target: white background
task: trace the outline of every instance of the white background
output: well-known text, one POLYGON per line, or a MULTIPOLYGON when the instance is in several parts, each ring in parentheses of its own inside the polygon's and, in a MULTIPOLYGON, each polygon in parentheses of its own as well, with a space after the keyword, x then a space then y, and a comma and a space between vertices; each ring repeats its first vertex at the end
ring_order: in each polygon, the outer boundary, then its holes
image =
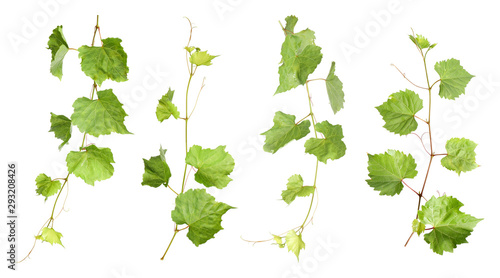
MULTIPOLYGON (((46 49, 48 37, 57 25, 61 25, 71 48, 91 43, 96 14, 100 15, 102 37, 119 37, 128 56, 129 82, 104 81, 102 88, 113 88, 129 115, 125 122, 132 135, 111 135, 89 141, 112 149, 116 163, 114 176, 91 187, 72 175, 66 209, 56 221, 54 227, 63 234, 64 247, 38 243, 30 259, 17 266, 16 272, 6 270, 6 262, 1 263, 1 277, 99 277, 134 278, 219 276, 229 277, 499 277, 499 210, 497 113, 499 102, 498 6, 495 1, 279 1, 221 0, 187 1, 39 1, 3 1, 0 8, 1 36, 1 166, 12 160, 19 162, 19 256, 25 255, 31 247, 34 235, 50 214, 54 197, 44 203, 44 198, 35 194, 35 177, 42 172, 54 177, 65 175, 64 160, 68 151, 77 149, 82 136, 75 127, 71 143, 60 152, 56 149, 60 142, 49 131, 50 112, 70 116, 74 99, 89 94, 92 81, 81 72, 76 51, 69 52, 64 62, 62 82, 49 73, 50 51, 46 49), (427 104, 426 92, 413 87, 389 64, 394 63, 417 84, 425 85, 425 76, 419 54, 408 38, 411 28, 439 45, 428 55, 431 81, 439 78, 432 68, 435 62, 454 57, 459 59, 463 67, 475 76, 457 101, 442 100, 433 92, 433 122, 436 151, 441 153, 448 138, 465 137, 477 142, 477 161, 482 167, 459 176, 434 162, 425 193, 427 197, 445 192, 464 203, 463 211, 483 219, 465 244, 442 256, 433 253, 421 237, 413 237, 408 247, 402 247, 411 231, 411 222, 416 212, 417 196, 406 188, 396 197, 381 197, 367 185, 367 152, 376 153, 395 148, 414 154, 420 175, 408 182, 417 189, 421 186, 428 161, 416 136, 396 136, 383 128, 383 121, 374 107, 385 101, 389 94, 408 88, 420 93, 427 104), (291 143, 273 155, 262 151, 263 139, 260 133, 270 128, 275 111, 280 110, 302 117, 308 113, 305 87, 275 96, 280 48, 284 37, 278 22, 292 13, 299 17, 296 30, 310 28, 316 32, 316 44, 322 47, 323 61, 310 78, 326 77, 331 61, 336 61, 338 74, 344 85, 345 109, 333 116, 322 81, 310 84, 317 119, 343 124, 347 153, 342 159, 320 165, 318 181, 319 205, 313 226, 308 226, 303 236, 307 246, 298 263, 294 255, 267 243, 250 245, 239 238, 263 239, 301 224, 307 210, 308 198, 302 198, 288 207, 279 198, 289 176, 299 172, 309 184, 313 176, 315 157, 303 153, 303 141, 291 143), (168 120, 160 125, 154 114, 158 99, 171 87, 177 91, 173 101, 184 111, 183 96, 187 80, 183 49, 188 37, 188 25, 183 16, 189 17, 197 27, 194 32, 192 44, 221 55, 213 61, 213 66, 200 68, 192 84, 191 99, 192 104, 204 75, 208 78, 190 125, 190 143, 212 148, 224 143, 237 162, 232 181, 224 191, 208 190, 219 200, 236 207, 223 217, 223 230, 206 244, 196 247, 180 232, 164 262, 159 260, 172 234, 173 225, 170 218, 175 196, 167 189, 142 187, 143 159, 157 154, 160 144, 168 150, 167 158, 173 173, 172 184, 179 188, 183 164, 183 121, 168 120)), ((0 225, 0 248, 6 250, 6 225, 0 225)), ((5 190, 2 190, 0 204, 5 215, 5 190)), ((187 187, 199 187, 191 176, 187 187)))

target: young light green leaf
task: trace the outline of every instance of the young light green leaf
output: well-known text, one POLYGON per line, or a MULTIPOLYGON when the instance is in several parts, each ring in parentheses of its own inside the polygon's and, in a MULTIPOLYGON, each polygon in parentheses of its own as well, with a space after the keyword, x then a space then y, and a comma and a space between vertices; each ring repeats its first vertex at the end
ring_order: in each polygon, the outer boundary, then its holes
POLYGON ((51 126, 49 132, 54 132, 55 137, 62 140, 63 141, 59 146, 59 151, 66 144, 68 143, 71 137, 72 125, 71 120, 65 116, 63 115, 57 115, 53 113, 51 113, 51 120, 50 118, 51 126))
POLYGON ((207 53, 209 52, 205 51, 200 51, 198 50, 191 54, 191 55, 189 59, 191 61, 189 62, 198 66, 208 66, 212 65, 211 61, 215 58, 219 56, 219 55, 214 56, 207 53))
POLYGON ((318 160, 326 164, 328 159, 334 160, 345 156, 346 146, 342 140, 343 136, 342 127, 339 125, 332 125, 326 120, 315 125, 317 132, 324 133, 322 134, 326 137, 322 139, 314 138, 308 139, 305 143, 305 152, 316 156, 318 160))
POLYGON ((410 90, 404 90, 390 95, 388 100, 376 108, 386 123, 384 127, 391 132, 401 135, 406 135, 417 129, 418 125, 414 115, 423 108, 423 102, 417 94, 410 90))
POLYGON ((443 98, 452 100, 458 97, 462 94, 465 94, 465 88, 474 75, 469 74, 465 69, 461 66, 459 61, 455 59, 450 59, 435 63, 435 71, 439 74, 441 82, 440 87, 439 95, 443 98))
POLYGON ((99 148, 94 145, 90 145, 80 152, 72 151, 68 154, 66 160, 69 173, 73 173, 74 175, 83 179, 88 184, 93 186, 95 181, 101 181, 109 178, 113 175, 114 167, 110 164, 115 162, 111 150, 108 148, 99 148))
POLYGON ((410 39, 421 49, 429 48, 433 48, 435 45, 435 44, 431 47, 430 43, 429 42, 426 38, 421 35, 417 34, 416 37, 409 35, 410 39))
MULTIPOLYGON (((314 42, 315 37, 313 31, 307 29, 300 32, 292 34, 287 34, 281 49, 282 63, 278 70, 280 84, 274 94, 285 92, 298 86, 305 84, 309 75, 314 71, 322 59, 321 48, 315 45, 314 42)), ((287 27, 293 29, 298 19, 291 17, 287 17, 287 27)))
POLYGON ((57 193, 61 188, 61 182, 58 180, 53 180, 45 174, 41 173, 43 174, 39 174, 35 180, 37 188, 36 191, 37 194, 46 197, 45 200, 49 197, 57 193))
POLYGON ((276 112, 273 120, 274 124, 272 128, 265 132, 260 135, 266 135, 265 144, 263 147, 266 152, 274 153, 285 145, 293 140, 298 140, 309 134, 310 120, 305 120, 298 124, 295 123, 295 116, 290 115, 280 111, 276 112))
POLYGON ((146 185, 157 188, 161 185, 167 186, 168 185, 171 174, 170 168, 166 162, 165 155, 166 150, 160 149, 160 155, 158 156, 151 157, 150 160, 143 159, 144 163, 145 171, 143 175, 143 180, 141 184, 146 185))
POLYGON ((303 240, 302 239, 302 234, 297 235, 295 231, 294 230, 290 230, 287 234, 285 238, 288 251, 292 251, 296 256, 298 261, 299 260, 300 249, 305 249, 305 244, 303 240))
POLYGON ((297 175, 292 175, 288 180, 287 186, 287 190, 283 190, 281 195, 283 200, 288 204, 295 200, 296 197, 305 197, 310 195, 314 192, 315 188, 312 186, 303 186, 303 180, 301 176, 302 175, 295 174, 297 175))
POLYGON ((131 134, 124 125, 124 119, 127 115, 122 107, 123 106, 111 89, 101 91, 97 91, 98 99, 93 100, 83 97, 76 100, 73 105, 74 109, 74 112, 71 117, 73 124, 77 126, 82 133, 86 132, 91 135, 96 137, 103 135, 111 134, 112 131, 121 134, 131 134))
POLYGON ((235 163, 231 155, 225 151, 225 146, 219 146, 215 149, 208 148, 203 150, 201 146, 195 145, 189 149, 189 151, 186 156, 185 162, 190 165, 198 169, 195 175, 195 181, 209 187, 214 186, 219 189, 225 188, 232 179, 227 176, 233 171, 235 163))
POLYGON ((294 32, 294 29, 297 22, 298 22, 298 18, 296 16, 292 15, 291 16, 287 16, 285 19, 286 23, 285 28, 286 31, 285 32, 286 35, 295 33, 294 32))
POLYGON ((273 235, 274 241, 277 243, 274 243, 280 247, 278 248, 283 248, 285 247, 285 243, 283 243, 282 237, 275 235, 273 235))
POLYGON ((393 196, 400 193, 403 188, 402 180, 408 178, 414 178, 417 174, 415 159, 410 155, 412 154, 406 155, 402 152, 394 150, 388 150, 386 153, 373 155, 368 154, 369 161, 368 162, 369 179, 366 180, 369 185, 374 188, 374 190, 380 191, 380 195, 386 195, 393 196))
POLYGON ((193 46, 187 46, 183 48, 190 53, 197 48, 193 46))
POLYGON ((172 115, 175 119, 179 119, 180 113, 177 109, 177 108, 172 102, 174 91, 169 88, 168 92, 164 95, 162 97, 159 101, 159 103, 156 110, 156 114, 158 121, 162 122, 167 119, 172 115))
POLYGON ((47 242, 51 244, 52 246, 55 242, 55 244, 59 244, 64 247, 61 241, 62 235, 62 234, 56 231, 52 228, 44 227, 42 230, 42 231, 41 235, 37 236, 36 238, 45 242, 47 242))
POLYGON ((127 63, 127 55, 124 51, 121 45, 122 40, 118 38, 107 38, 102 40, 102 46, 95 46, 91 47, 87 46, 82 46, 78 49, 81 60, 81 68, 84 73, 95 81, 101 87, 102 82, 108 79, 118 82, 128 81, 127 76, 129 70, 127 63))
POLYGON ((421 223, 418 219, 414 219, 412 223, 412 228, 413 232, 417 233, 418 236, 425 231, 425 225, 421 223))
POLYGON ((69 49, 68 45, 62 31, 62 26, 57 26, 53 31, 53 33, 49 36, 48 47, 51 51, 52 58, 51 59, 50 72, 61 80, 62 78, 62 74, 63 60, 69 49))
POLYGON ((467 243, 466 239, 472 232, 477 223, 483 220, 461 212, 460 209, 463 205, 460 201, 453 197, 445 195, 437 198, 433 197, 426 202, 418 213, 419 220, 424 224, 432 225, 433 228, 431 232, 424 235, 425 241, 430 244, 431 249, 436 253, 442 255, 444 251, 451 252, 460 244, 467 243))
POLYGON ((335 62, 332 62, 330 70, 328 75, 325 81, 326 85, 327 92, 331 107, 334 113, 335 114, 343 108, 344 98, 344 93, 342 90, 343 84, 335 74, 335 62))
POLYGON ((476 153, 474 151, 477 145, 477 144, 472 141, 468 139, 462 138, 452 138, 447 141, 446 146, 447 154, 441 161, 442 166, 448 169, 457 172, 459 176, 461 172, 465 172, 470 171, 478 167, 478 165, 475 160, 476 153))
POLYGON ((183 193, 182 193, 177 196, 175 201, 176 205, 171 214, 172 220, 179 225, 186 224, 190 227, 186 236, 197 246, 206 242, 210 239, 213 238, 216 233, 223 229, 221 225, 223 215, 230 209, 235 208, 221 202, 216 202, 214 197, 207 193, 206 193, 205 189, 191 189, 183 193))

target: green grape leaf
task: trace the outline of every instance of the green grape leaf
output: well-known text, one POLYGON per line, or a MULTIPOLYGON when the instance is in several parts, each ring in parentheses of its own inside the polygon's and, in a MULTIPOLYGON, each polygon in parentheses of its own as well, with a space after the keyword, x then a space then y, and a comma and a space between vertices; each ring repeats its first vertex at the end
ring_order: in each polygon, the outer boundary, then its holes
POLYGON ((343 136, 342 127, 339 125, 332 125, 326 120, 315 125, 317 132, 323 133, 325 137, 324 139, 312 138, 308 139, 305 143, 305 152, 316 156, 318 160, 326 164, 328 159, 334 160, 345 156, 346 146, 342 140, 343 136))
POLYGON ((127 55, 124 51, 121 45, 122 40, 118 38, 107 38, 102 40, 102 46, 82 46, 78 49, 79 53, 79 58, 81 58, 81 68, 84 73, 95 81, 101 87, 102 82, 108 79, 118 82, 128 81, 127 76, 129 70, 127 63, 127 55))
POLYGON ((335 114, 343 108, 344 98, 344 92, 342 91, 343 85, 339 78, 335 74, 335 62, 332 62, 330 70, 328 75, 325 81, 326 85, 327 92, 331 107, 334 113, 335 114))
POLYGON ((57 77, 61 80, 63 73, 62 75, 63 60, 69 49, 69 47, 63 34, 62 26, 57 26, 53 31, 53 33, 49 36, 48 47, 51 51, 51 57, 52 55, 50 69, 51 74, 57 77))
POLYGON ((283 190, 281 195, 283 200, 288 204, 289 204, 294 201, 296 197, 305 197, 310 195, 314 192, 315 188, 312 186, 303 186, 303 180, 301 176, 296 174, 297 175, 292 175, 288 180, 287 186, 287 190, 283 190))
POLYGON ((273 235, 273 237, 276 243, 272 243, 277 245, 280 247, 278 248, 283 248, 285 247, 285 243, 283 243, 282 237, 275 235, 273 235))
POLYGON ((440 85, 439 95, 443 98, 452 100, 458 97, 462 94, 465 94, 465 88, 474 75, 469 74, 460 64, 460 61, 454 59, 450 59, 435 63, 435 70, 439 75, 441 80, 440 85))
POLYGON ((41 235, 37 236, 36 235, 36 239, 46 242, 50 243, 52 246, 55 242, 55 244, 59 244, 64 247, 61 241, 62 235, 62 234, 56 231, 52 228, 44 227, 42 230, 42 231, 41 235))
POLYGON ((298 140, 309 134, 310 120, 305 120, 298 124, 295 123, 295 116, 290 115, 280 111, 276 112, 273 120, 274 124, 272 128, 265 132, 260 135, 266 135, 265 144, 263 147, 266 152, 274 153, 287 144, 293 140, 298 140))
POLYGON ((393 196, 400 193, 403 188, 402 180, 408 178, 414 178, 417 174, 415 159, 410 155, 412 154, 406 155, 402 152, 394 150, 389 150, 385 153, 372 155, 368 153, 368 170, 370 179, 366 180, 369 185, 374 188, 374 190, 380 191, 380 195, 386 195, 393 196))
MULTIPOLYGON (((281 49, 282 63, 278 70, 280 83, 275 93, 276 94, 284 92, 306 83, 309 74, 313 73, 317 66, 322 61, 321 47, 316 46, 314 43, 315 36, 313 31, 307 29, 297 33, 287 34, 281 49)), ((287 17, 287 27, 293 29, 298 19, 291 17, 287 17)))
POLYGON ((388 100, 376 108, 379 112, 386 124, 383 126, 389 131, 401 135, 406 135, 416 130, 418 126, 418 124, 415 118, 415 114, 423 108, 423 101, 416 93, 410 90, 404 90, 390 95, 388 100))
POLYGON ((97 91, 98 99, 92 100, 85 97, 79 98, 73 103, 74 111, 71 117, 73 124, 77 126, 82 133, 87 133, 93 136, 97 137, 101 135, 107 135, 113 132, 121 134, 131 134, 124 125, 124 119, 127 115, 122 107, 123 106, 119 101, 111 89, 101 91, 97 91))
POLYGON ((225 151, 225 146, 219 146, 215 149, 208 148, 203 150, 201 146, 195 145, 189 149, 189 151, 186 156, 185 162, 190 165, 198 169, 195 175, 195 181, 209 187, 214 186, 219 189, 225 188, 232 179, 227 176, 233 171, 235 163, 231 155, 225 151))
POLYGON ((468 139, 462 138, 452 138, 447 141, 446 145, 447 155, 441 159, 441 165, 448 169, 457 172, 459 176, 461 172, 465 172, 470 171, 478 167, 478 165, 475 160, 476 153, 474 151, 477 145, 477 144, 472 141, 468 139))
POLYGON ((59 151, 64 145, 68 144, 69 141, 71 137, 72 128, 72 124, 70 119, 63 115, 57 115, 53 113, 51 113, 51 120, 50 118, 51 126, 49 132, 54 132, 55 137, 62 140, 63 141, 59 146, 59 151))
POLYGON ((159 101, 159 103, 156 110, 156 114, 158 121, 162 122, 172 116, 176 119, 178 119, 180 115, 180 113, 177 108, 172 102, 174 91, 169 88, 168 92, 164 95, 162 97, 159 101))
POLYGON ((215 58, 219 56, 219 55, 214 56, 207 53, 209 52, 205 51, 199 51, 199 49, 196 49, 198 50, 193 53, 192 53, 189 59, 190 61, 190 63, 194 64, 197 66, 208 66, 212 65, 211 61, 215 58))
POLYGON ((99 148, 94 145, 90 145, 80 152, 72 151, 68 154, 66 160, 69 173, 73 173, 74 175, 83 179, 88 184, 93 186, 95 181, 101 181, 109 178, 113 175, 114 167, 110 164, 115 162, 111 150, 108 148, 99 148))
POLYGON ((180 194, 176 197, 175 204, 176 204, 175 208, 171 213, 172 220, 179 225, 186 224, 190 227, 186 236, 197 246, 206 242, 210 239, 213 238, 216 233, 223 229, 221 225, 223 215, 230 209, 234 209, 235 208, 221 202, 216 202, 214 197, 209 194, 203 189, 192 189, 180 194))
POLYGON ((157 188, 161 185, 167 186, 168 185, 171 174, 170 168, 166 162, 165 155, 166 150, 165 150, 160 147, 160 155, 158 156, 151 157, 150 160, 143 159, 144 163, 145 171, 144 170, 142 185, 146 185, 157 188))
POLYGON ((183 48, 190 53, 197 48, 193 46, 187 46, 183 48))
POLYGON ((429 42, 426 38, 421 35, 417 34, 416 37, 409 35, 410 39, 421 49, 429 48, 433 48, 436 44, 434 44, 431 46, 429 42))
POLYGON ((424 240, 429 243, 432 250, 436 253, 442 255, 443 251, 452 252, 460 244, 467 243, 466 239, 472 232, 477 223, 484 219, 479 219, 460 211, 463 204, 455 198, 446 195, 436 198, 434 196, 426 202, 418 213, 419 220, 424 224, 432 225, 433 228, 431 232, 424 235, 424 240))
POLYGON ((302 239, 302 234, 297 235, 295 231, 294 230, 290 230, 287 234, 285 238, 286 242, 286 245, 289 251, 293 252, 296 256, 298 261, 300 252, 301 249, 305 249, 305 244, 303 240, 302 239))
POLYGON ((412 223, 412 228, 413 232, 417 233, 418 236, 425 231, 425 225, 418 220, 419 219, 414 219, 412 223))
POLYGON ((53 180, 45 174, 39 174, 35 180, 37 188, 36 191, 37 194, 46 197, 45 200, 49 197, 57 193, 61 188, 61 182, 58 180, 53 180))
POLYGON ((286 24, 284 29, 289 32, 285 34, 292 33, 292 34, 294 33, 294 29, 297 22, 298 22, 298 18, 296 16, 292 15, 290 16, 288 16, 285 18, 286 24))

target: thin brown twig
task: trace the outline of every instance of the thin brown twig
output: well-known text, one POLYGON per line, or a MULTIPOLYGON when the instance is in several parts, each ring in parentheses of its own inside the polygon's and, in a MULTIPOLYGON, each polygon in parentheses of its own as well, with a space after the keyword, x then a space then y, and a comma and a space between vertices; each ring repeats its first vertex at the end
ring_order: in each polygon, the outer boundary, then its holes
POLYGON ((413 135, 417 136, 419 139, 424 149, 427 154, 431 155, 425 146, 424 142, 423 141, 422 137, 415 133, 410 133, 413 135))
POLYGON ((406 76, 396 65, 392 64, 390 65, 393 66, 394 66, 403 77, 413 85, 418 88, 425 89, 423 90, 427 90, 430 88, 427 88, 420 86, 417 85, 407 78, 406 76))
POLYGON ((202 84, 199 91, 196 99, 195 104, 191 112, 188 117, 188 119, 190 119, 193 113, 194 112, 198 102, 199 97, 203 88, 204 88, 205 84, 205 82, 206 78, 204 76, 202 83, 202 84))

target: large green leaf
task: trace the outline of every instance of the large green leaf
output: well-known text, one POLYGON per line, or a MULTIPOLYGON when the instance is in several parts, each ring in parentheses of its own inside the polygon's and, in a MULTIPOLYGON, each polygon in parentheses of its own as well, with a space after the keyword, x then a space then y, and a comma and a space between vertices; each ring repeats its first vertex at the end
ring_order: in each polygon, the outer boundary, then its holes
POLYGON ((335 74, 335 62, 332 62, 330 70, 328 75, 325 81, 326 85, 327 92, 331 107, 334 113, 335 114, 343 108, 344 99, 343 84, 335 74))
POLYGON ((69 49, 68 45, 62 31, 62 26, 57 26, 53 31, 53 33, 49 36, 48 47, 51 51, 51 59, 50 72, 61 80, 63 73, 62 75, 63 60, 69 49))
POLYGON ((314 192, 315 188, 312 186, 304 186, 303 184, 303 180, 301 176, 302 175, 295 174, 297 175, 293 175, 288 179, 287 188, 286 190, 283 190, 281 195, 283 200, 288 204, 295 200, 296 197, 305 197, 310 195, 314 192))
POLYGON ((96 137, 103 135, 111 134, 112 131, 121 134, 131 134, 124 125, 124 119, 127 115, 118 99, 111 89, 107 89, 109 90, 97 91, 98 99, 93 100, 83 97, 76 100, 73 105, 74 109, 74 112, 71 117, 73 124, 77 126, 81 132, 85 132, 96 137))
MULTIPOLYGON (((286 37, 281 49, 282 63, 278 70, 280 84, 275 93, 276 94, 284 92, 303 84, 307 81, 309 74, 313 73, 317 66, 322 60, 321 48, 315 45, 314 42, 315 37, 313 31, 307 29, 297 33, 286 32, 286 37)), ((297 21, 297 17, 286 17, 287 27, 293 30, 297 21)))
POLYGON ((380 195, 386 195, 393 196, 400 193, 403 188, 402 180, 408 178, 414 178, 417 174, 415 159, 410 155, 406 155, 402 152, 394 150, 388 150, 386 153, 374 155, 368 154, 368 170, 370 179, 366 180, 369 185, 374 188, 374 190, 380 191, 380 195))
POLYGON ((301 249, 305 249, 305 244, 303 240, 302 239, 302 234, 297 235, 295 231, 294 230, 290 230, 287 234, 285 238, 287 247, 289 252, 291 251, 292 252, 296 255, 297 259, 298 261, 300 252, 301 249))
POLYGON ((435 63, 435 71, 439 74, 441 82, 440 87, 439 95, 443 98, 450 99, 452 100, 456 98, 465 93, 465 88, 469 82, 474 76, 470 74, 460 65, 460 61, 454 59, 450 59, 435 63))
POLYGON ((175 203, 176 205, 171 214, 172 220, 179 225, 186 224, 190 227, 187 236, 197 247, 210 239, 213 238, 216 233, 223 229, 221 225, 223 215, 230 209, 235 208, 221 202, 216 202, 214 197, 209 194, 203 189, 192 189, 180 194, 176 197, 175 203))
POLYGON ((58 180, 53 180, 45 174, 39 174, 35 180, 37 188, 36 191, 37 194, 46 197, 45 200, 49 197, 57 193, 61 188, 61 182, 58 180))
POLYGON ((451 252, 460 244, 467 243, 466 239, 472 232, 477 223, 483 220, 461 212, 460 209, 463 205, 462 203, 453 197, 445 195, 437 198, 433 197, 426 202, 418 213, 418 218, 423 224, 430 225, 433 227, 432 231, 424 235, 425 241, 430 244, 431 249, 435 252, 442 255, 444 251, 451 252))
POLYGON ((315 125, 317 132, 324 133, 322 134, 326 137, 322 139, 314 138, 308 139, 305 143, 305 152, 316 156, 318 160, 326 164, 328 159, 334 160, 345 156, 346 146, 342 140, 343 136, 342 127, 339 125, 331 125, 326 119, 325 121, 318 123, 315 125))
POLYGON ((409 89, 404 91, 401 91, 391 94, 386 102, 376 108, 386 123, 384 127, 391 132, 401 135, 406 135, 417 129, 418 125, 417 121, 415 119, 415 114, 423 108, 423 102, 417 94, 409 89))
POLYGON ((195 145, 189 149, 189 151, 186 156, 185 162, 198 169, 195 175, 195 181, 196 181, 208 187, 214 186, 219 189, 225 188, 232 179, 227 176, 233 171, 235 165, 234 160, 230 154, 225 151, 225 146, 219 146, 215 149, 208 148, 203 150, 201 146, 195 145))
POLYGON ((290 115, 280 111, 276 112, 273 120, 274 124, 272 128, 265 132, 260 135, 266 135, 265 144, 263 147, 266 152, 274 153, 278 150, 283 147, 288 143, 293 140, 298 140, 309 134, 310 120, 305 120, 298 124, 295 123, 295 116, 290 115))
POLYGON ((144 163, 145 171, 144 170, 142 185, 146 185, 157 188, 161 185, 167 186, 169 182, 171 176, 171 172, 165 158, 165 151, 160 146, 160 155, 156 156, 150 158, 150 160, 143 159, 144 163))
POLYGON ((447 155, 441 159, 441 163, 444 167, 448 169, 457 172, 459 176, 461 172, 465 172, 470 171, 478 167, 478 165, 475 160, 476 153, 474 151, 477 145, 477 144, 472 141, 468 139, 462 138, 452 138, 447 141, 446 145, 447 155))
POLYGON ((127 63, 127 55, 124 51, 121 45, 122 40, 118 38, 107 38, 102 40, 102 46, 95 46, 91 47, 87 46, 82 46, 78 49, 81 60, 81 68, 84 73, 95 81, 101 87, 102 82, 108 79, 118 82, 128 81, 127 76, 129 70, 127 63))
POLYGON ((86 146, 81 152, 72 151, 68 154, 66 159, 68 171, 78 177, 82 178, 87 184, 94 185, 94 181, 101 181, 109 178, 113 175, 114 169, 111 163, 114 163, 112 152, 109 148, 99 148, 94 145, 86 146))
POLYGON ((174 91, 169 88, 168 92, 164 95, 162 97, 159 101, 156 111, 156 114, 158 121, 162 122, 172 116, 176 119, 178 119, 180 115, 179 110, 178 112, 177 108, 172 102, 174 91))
POLYGON ((63 141, 59 146, 59 151, 66 144, 68 143, 71 137, 72 125, 72 123, 70 119, 63 115, 57 115, 53 113, 51 113, 51 120, 50 118, 51 126, 49 132, 54 132, 55 137, 62 140, 63 141))

